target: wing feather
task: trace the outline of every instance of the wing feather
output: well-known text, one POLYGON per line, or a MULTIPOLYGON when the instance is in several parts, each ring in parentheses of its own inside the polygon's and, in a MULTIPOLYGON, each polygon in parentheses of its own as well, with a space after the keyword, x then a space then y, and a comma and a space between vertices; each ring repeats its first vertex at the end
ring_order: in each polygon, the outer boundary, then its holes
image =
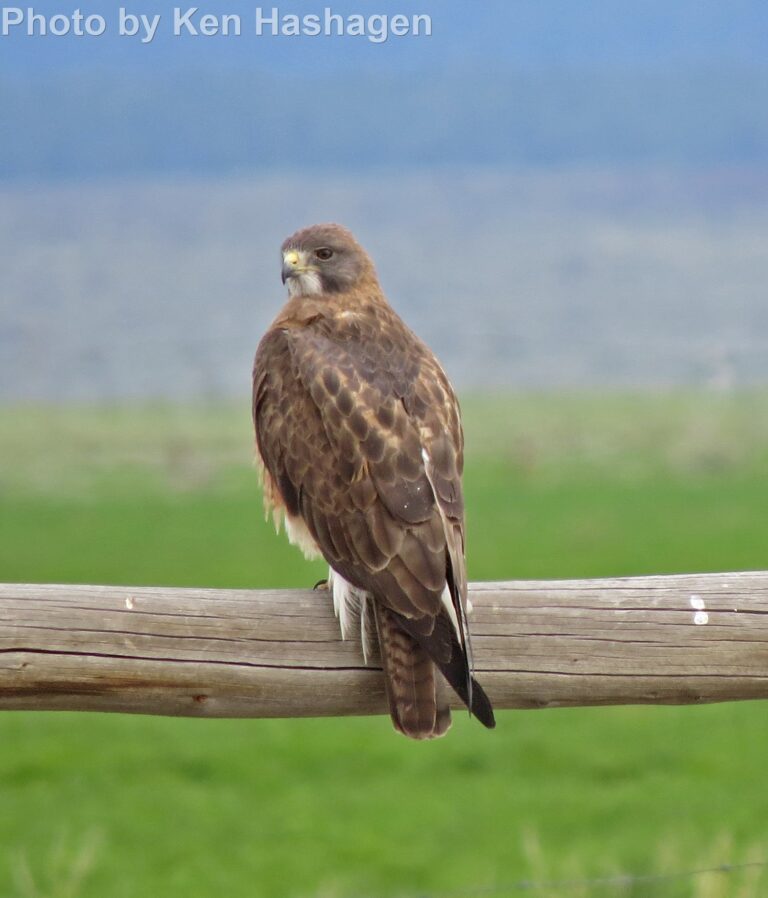
POLYGON ((255 361, 253 410, 259 454, 290 515, 300 513, 330 566, 355 587, 372 594, 435 661, 452 684, 472 707, 466 616, 466 578, 464 556, 464 516, 461 483, 463 443, 458 404, 449 383, 430 350, 413 335, 389 307, 379 305, 370 315, 359 313, 349 320, 319 316, 308 324, 274 326, 261 342, 255 361), (447 585, 457 614, 450 615, 442 602, 447 585))

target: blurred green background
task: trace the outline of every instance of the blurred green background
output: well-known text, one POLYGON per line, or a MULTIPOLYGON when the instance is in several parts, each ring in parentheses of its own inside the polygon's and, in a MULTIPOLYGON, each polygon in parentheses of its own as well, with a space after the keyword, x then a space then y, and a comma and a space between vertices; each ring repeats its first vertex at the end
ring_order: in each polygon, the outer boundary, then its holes
MULTIPOLYGON (((768 793, 763 789, 768 722, 762 702, 686 708, 625 708, 500 712, 497 730, 489 733, 457 713, 451 734, 434 744, 412 744, 392 732, 388 719, 206 721, 96 715, 7 713, 0 715, 0 895, 4 898, 120 898, 134 895, 329 898, 512 894, 515 881, 609 876, 621 871, 661 873, 768 859, 768 793)), ((766 568, 768 499, 768 393, 479 396, 463 398, 467 447, 468 562, 471 579, 543 578, 766 568)), ((252 458, 248 407, 159 405, 130 407, 7 406, 0 409, 0 578, 5 581, 83 582, 254 587, 308 585, 322 576, 264 522, 252 458)), ((548 887, 532 894, 754 898, 768 889, 761 867, 632 885, 548 887)))
MULTIPOLYGON (((464 399, 467 439, 468 562, 471 579, 552 578, 768 568, 768 239, 768 5, 762 0, 481 0, 420 0, 406 11, 431 14, 434 34, 375 43, 352 37, 255 37, 251 0, 203 5, 198 12, 241 12, 246 24, 242 38, 172 37, 170 2, 134 3, 134 13, 163 13, 163 25, 151 45, 117 34, 112 0, 89 0, 87 12, 103 12, 111 25, 101 38, 34 36, 17 27, 0 45, 0 580, 231 587, 306 586, 323 576, 264 523, 252 457, 247 378, 256 343, 283 301, 278 248, 288 233, 317 221, 339 220, 369 249, 393 305, 438 354, 464 399)), ((516 881, 570 880, 570 885, 526 890, 532 895, 655 898, 755 898, 768 894, 763 868, 641 882, 573 883, 626 871, 665 873, 768 860, 765 704, 502 712, 493 733, 458 715, 447 739, 423 746, 395 735, 388 720, 207 721, 64 714, 0 713, 0 898, 407 898, 520 894, 516 881)), ((384 12, 384 0, 334 0, 338 14, 384 12)), ((35 12, 71 14, 62 0, 35 0, 35 12)), ((281 13, 318 12, 313 0, 294 0, 281 13)))

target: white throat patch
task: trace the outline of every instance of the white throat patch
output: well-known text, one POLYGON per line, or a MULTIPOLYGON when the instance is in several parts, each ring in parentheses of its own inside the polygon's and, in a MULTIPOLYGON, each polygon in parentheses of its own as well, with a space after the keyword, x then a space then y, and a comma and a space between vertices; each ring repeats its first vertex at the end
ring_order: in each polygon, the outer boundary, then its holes
POLYGON ((287 279, 288 290, 290 297, 297 297, 321 294, 323 292, 321 280, 319 273, 314 270, 307 270, 287 279))

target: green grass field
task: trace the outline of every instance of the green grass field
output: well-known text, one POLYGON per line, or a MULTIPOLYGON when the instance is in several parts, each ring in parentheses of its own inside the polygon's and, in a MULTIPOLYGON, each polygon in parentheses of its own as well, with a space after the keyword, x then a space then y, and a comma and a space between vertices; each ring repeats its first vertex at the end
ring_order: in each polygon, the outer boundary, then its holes
MULTIPOLYGON (((393 734, 387 719, 272 721, 205 721, 71 714, 0 714, 0 898, 126 898, 130 896, 344 898, 507 895, 750 898, 768 893, 768 872, 753 866, 740 871, 631 885, 551 887, 523 892, 506 887, 519 880, 594 877, 629 871, 659 873, 768 859, 768 791, 765 786, 768 716, 762 702, 707 707, 595 709, 500 713, 498 729, 489 733, 459 714, 447 739, 416 745, 393 734)), ((765 568, 768 562, 768 394, 734 396, 470 397, 465 401, 470 578, 560 577, 765 568)), ((195 585, 226 587, 308 585, 323 575, 323 566, 309 565, 265 524, 251 458, 247 404, 242 409, 157 407, 113 410, 32 408, 0 409, 0 580, 195 585)))

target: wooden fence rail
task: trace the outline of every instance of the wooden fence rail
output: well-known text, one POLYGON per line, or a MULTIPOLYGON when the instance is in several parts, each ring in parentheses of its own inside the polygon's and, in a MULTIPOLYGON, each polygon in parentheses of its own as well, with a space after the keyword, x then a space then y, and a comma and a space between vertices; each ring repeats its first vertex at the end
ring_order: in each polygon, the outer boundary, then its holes
MULTIPOLYGON (((357 641, 341 641, 328 594, 306 590, 265 591, 0 584, 0 709, 89 710, 211 717, 292 717, 384 713, 383 680, 374 658, 366 667, 357 641)), ((768 698, 768 571, 571 581, 525 581, 473 584, 471 625, 477 674, 498 709, 641 703, 689 703, 768 698)))

